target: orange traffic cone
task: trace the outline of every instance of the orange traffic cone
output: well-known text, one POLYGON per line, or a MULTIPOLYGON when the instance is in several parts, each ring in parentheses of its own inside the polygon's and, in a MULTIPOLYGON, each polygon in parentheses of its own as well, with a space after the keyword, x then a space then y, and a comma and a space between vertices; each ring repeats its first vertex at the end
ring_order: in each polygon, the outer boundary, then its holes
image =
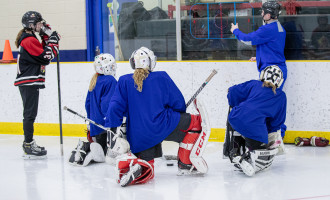
POLYGON ((3 54, 2 60, 0 60, 0 63, 13 63, 17 62, 17 59, 14 59, 13 56, 9 41, 10 40, 6 40, 5 43, 3 54))

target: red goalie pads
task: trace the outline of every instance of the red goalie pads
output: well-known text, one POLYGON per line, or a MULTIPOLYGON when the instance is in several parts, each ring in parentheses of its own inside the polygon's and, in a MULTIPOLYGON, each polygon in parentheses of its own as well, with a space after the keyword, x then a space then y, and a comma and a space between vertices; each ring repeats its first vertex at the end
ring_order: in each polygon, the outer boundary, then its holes
POLYGON ((137 177, 132 181, 130 185, 137 184, 142 184, 154 178, 154 160, 152 160, 148 162, 144 160, 138 158, 137 159, 135 155, 131 153, 127 153, 122 155, 117 158, 117 163, 118 177, 117 182, 119 183, 123 175, 125 175, 130 170, 130 166, 136 165, 137 164, 141 165, 142 169, 142 171, 141 175, 137 177))

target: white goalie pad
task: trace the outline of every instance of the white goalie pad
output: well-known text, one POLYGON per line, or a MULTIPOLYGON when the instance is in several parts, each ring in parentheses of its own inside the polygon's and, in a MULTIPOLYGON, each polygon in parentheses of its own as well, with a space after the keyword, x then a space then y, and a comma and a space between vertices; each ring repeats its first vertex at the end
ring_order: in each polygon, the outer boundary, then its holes
POLYGON ((278 151, 277 155, 281 155, 285 153, 285 148, 284 143, 281 136, 281 129, 277 130, 279 131, 273 132, 268 134, 268 139, 269 149, 278 149, 278 151))
POLYGON ((88 165, 91 161, 100 162, 105 162, 105 157, 103 149, 101 145, 95 142, 88 144, 90 142, 83 142, 79 140, 77 148, 75 148, 72 152, 71 156, 69 159, 69 163, 74 166, 80 166, 84 167, 88 165), (88 147, 89 144, 89 149, 88 147))
POLYGON ((95 142, 94 142, 90 144, 90 151, 87 155, 85 160, 83 166, 87 166, 92 160, 96 162, 105 162, 105 157, 103 149, 101 145, 95 142))
POLYGON ((255 171, 258 172, 268 168, 272 165, 274 159, 276 154, 278 153, 278 149, 264 150, 260 149, 262 150, 253 150, 255 151, 251 152, 251 156, 253 163, 255 171))
POLYGON ((207 173, 208 169, 207 163, 206 162, 202 157, 202 156, 207 145, 211 130, 210 127, 208 115, 204 105, 201 101, 196 99, 194 100, 194 104, 196 109, 199 113, 201 117, 202 122, 201 127, 202 125, 202 130, 196 142, 193 147, 189 157, 193 165, 197 170, 198 172, 203 173, 207 173))
POLYGON ((121 155, 128 153, 130 150, 130 146, 127 140, 123 138, 118 137, 117 139, 116 137, 115 143, 113 147, 114 148, 108 148, 105 160, 107 164, 114 165, 116 164, 116 158, 121 155))

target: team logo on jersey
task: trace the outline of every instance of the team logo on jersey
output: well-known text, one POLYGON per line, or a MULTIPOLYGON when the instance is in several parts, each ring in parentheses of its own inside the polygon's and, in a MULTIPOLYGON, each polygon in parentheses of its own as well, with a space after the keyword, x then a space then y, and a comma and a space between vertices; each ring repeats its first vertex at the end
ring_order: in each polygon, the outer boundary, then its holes
POLYGON ((42 72, 40 73, 45 73, 45 67, 46 66, 42 65, 40 71, 42 72))

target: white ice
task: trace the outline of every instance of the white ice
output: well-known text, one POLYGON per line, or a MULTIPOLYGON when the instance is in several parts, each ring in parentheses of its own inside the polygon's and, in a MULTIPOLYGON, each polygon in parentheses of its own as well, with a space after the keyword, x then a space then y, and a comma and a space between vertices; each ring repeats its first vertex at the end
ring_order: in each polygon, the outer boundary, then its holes
MULTIPOLYGON (((203 176, 176 176, 177 166, 166 166, 166 161, 158 158, 155 163, 155 178, 147 184, 130 186, 123 188, 116 183, 116 176, 114 167, 104 163, 92 164, 86 167, 77 167, 69 165, 67 161, 71 151, 77 144, 79 138, 69 137, 64 137, 64 157, 60 153, 60 137, 40 136, 35 136, 38 145, 45 146, 48 151, 48 158, 44 160, 23 160, 22 153, 23 135, 0 135, 0 200, 7 200, 53 200, 69 200, 73 199, 82 200, 86 199, 105 200, 121 199, 126 200, 192 200, 216 199, 223 200, 252 200, 311 199, 330 200, 330 147, 296 147, 292 145, 286 145, 286 155, 277 156, 272 166, 269 170, 258 173, 253 177, 247 177, 242 173, 234 170, 228 159, 222 159, 222 151, 223 143, 209 143, 204 154, 209 167, 209 172, 203 176)), ((176 143, 167 142, 162 145, 165 154, 175 154, 178 148, 176 143)))

